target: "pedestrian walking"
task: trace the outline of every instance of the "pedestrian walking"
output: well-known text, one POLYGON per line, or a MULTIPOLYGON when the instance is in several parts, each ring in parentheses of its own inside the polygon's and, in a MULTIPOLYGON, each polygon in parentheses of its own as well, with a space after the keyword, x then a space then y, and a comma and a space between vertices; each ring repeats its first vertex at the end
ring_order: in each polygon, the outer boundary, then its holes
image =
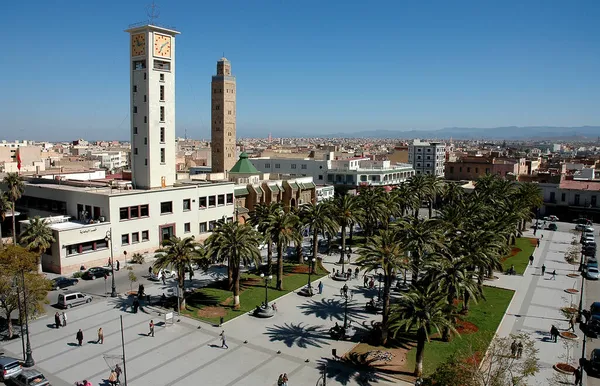
POLYGON ((152 266, 149 266, 148 270, 148 274, 151 275, 152 273, 152 266))
POLYGON ((318 288, 319 294, 322 294, 323 290, 323 284, 321 280, 318 285, 318 288))
POLYGON ((512 357, 516 357, 517 353, 517 350, 518 346, 516 340, 513 340, 513 341, 510 346, 511 354, 512 357))
POLYGON ((570 331, 575 332, 575 315, 572 315, 570 319, 569 320, 569 330, 572 330, 570 331))
POLYGON ((556 326, 554 325, 553 324, 550 331, 551 333, 551 340, 555 343, 557 342, 557 338, 559 334, 559 332, 556 326))
POLYGON ((98 330, 98 338, 96 342, 98 344, 103 344, 104 337, 103 334, 103 330, 104 329, 100 328, 98 330))
POLYGON ((58 330, 59 326, 60 328, 61 322, 60 316, 58 312, 56 312, 55 315, 55 326, 58 330))
POLYGON ((229 348, 227 344, 226 343, 226 337, 224 333, 224 331, 223 329, 220 335, 222 343, 222 344, 221 348, 225 348, 227 349, 229 348))
POLYGON ((166 285, 166 280, 164 270, 161 275, 161 277, 163 285, 166 285))
POLYGON ((543 277, 545 274, 546 268, 547 267, 543 264, 541 268, 542 274, 543 277))
POLYGON ((62 324, 65 328, 67 325, 67 316, 65 312, 62 312, 62 321, 63 323, 62 324))
POLYGON ((552 280, 556 280, 556 270, 553 270, 552 275, 552 280))
POLYGON ((520 359, 522 355, 523 347, 523 346, 522 342, 519 342, 517 346, 517 353, 516 357, 520 359))
POLYGON ((347 284, 344 284, 343 288, 342 286, 343 296, 347 297, 348 295, 348 288, 347 284))
POLYGON ((76 335, 76 339, 77 339, 79 347, 80 346, 82 346, 83 338, 83 333, 81 329, 79 329, 76 335))
POLYGON ((155 324, 154 326, 153 320, 150 320, 149 325, 149 331, 148 336, 150 336, 154 337, 154 330, 155 324))
POLYGON ((367 275, 365 275, 363 280, 363 284, 364 288, 367 288, 369 279, 367 275))
POLYGON ((534 258, 533 253, 529 258, 530 266, 533 265, 534 258))
POLYGON ((280 374, 278 378, 277 384, 278 386, 282 386, 283 384, 283 374, 280 374))
POLYGON ((113 371, 115 370, 111 371, 109 376, 108 381, 111 386, 113 386, 117 385, 117 377, 115 371, 113 371))
POLYGON ((540 245, 540 239, 537 239, 537 247, 541 246, 540 245))
POLYGON ((283 380, 282 386, 288 386, 288 378, 286 373, 284 373, 283 376, 282 382, 283 380))
POLYGON ((136 313, 138 312, 138 309, 140 304, 138 298, 136 297, 133 302, 132 309, 133 307, 133 312, 136 313))
POLYGON ((276 304, 277 303, 273 302, 271 307, 274 312, 277 312, 278 309, 276 304))
POLYGON ((542 233, 540 236, 542 240, 544 236, 543 235, 542 233))
POLYGON ((120 383, 120 376, 122 372, 122 371, 119 365, 117 364, 116 363, 114 371, 116 375, 116 380, 117 384, 120 383))
POLYGON ((358 279, 359 273, 359 269, 360 268, 356 267, 354 272, 355 274, 355 278, 358 279))
POLYGON ((574 385, 579 385, 581 382, 582 374, 582 370, 580 365, 575 371, 574 373, 575 377, 575 380, 574 385))
POLYGON ((121 261, 117 260, 116 265, 116 270, 119 271, 120 269, 120 262, 121 261))
POLYGON ((371 278, 371 280, 369 282, 369 287, 370 289, 374 289, 375 284, 374 279, 375 278, 371 278))

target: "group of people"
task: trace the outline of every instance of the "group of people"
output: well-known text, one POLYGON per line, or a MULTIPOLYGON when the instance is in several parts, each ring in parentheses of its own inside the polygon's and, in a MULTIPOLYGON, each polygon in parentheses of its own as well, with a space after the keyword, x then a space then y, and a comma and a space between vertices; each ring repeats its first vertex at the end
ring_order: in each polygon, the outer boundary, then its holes
POLYGON ((59 329, 62 325, 64 328, 67 324, 67 316, 64 311, 63 313, 62 311, 62 315, 57 312, 55 314, 55 328, 59 329))
POLYGON ((521 358, 523 350, 523 344, 521 341, 517 342, 516 340, 513 340, 510 347, 512 357, 517 358, 521 358))
POLYGON ((288 378, 286 373, 282 374, 281 373, 278 379, 277 384, 279 386, 288 386, 288 378))
POLYGON ((120 384, 120 376, 122 372, 121 368, 117 363, 114 368, 111 372, 108 379, 110 385, 116 385, 120 384))

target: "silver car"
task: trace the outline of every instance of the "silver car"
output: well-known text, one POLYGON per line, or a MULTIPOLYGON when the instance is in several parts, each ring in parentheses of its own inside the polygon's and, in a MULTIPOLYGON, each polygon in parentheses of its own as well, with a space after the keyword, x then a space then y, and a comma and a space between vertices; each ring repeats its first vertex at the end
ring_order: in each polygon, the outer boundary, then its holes
POLYGON ((586 273, 586 278, 590 280, 598 280, 599 278, 600 273, 597 267, 588 267, 586 273))
POLYGON ((11 357, 0 356, 0 377, 3 382, 10 378, 12 378, 16 376, 22 372, 22 367, 20 364, 19 360, 11 357))
POLYGON ((36 370, 32 369, 27 369, 22 371, 19 375, 12 379, 14 385, 23 386, 49 386, 50 384, 49 382, 42 373, 36 370))

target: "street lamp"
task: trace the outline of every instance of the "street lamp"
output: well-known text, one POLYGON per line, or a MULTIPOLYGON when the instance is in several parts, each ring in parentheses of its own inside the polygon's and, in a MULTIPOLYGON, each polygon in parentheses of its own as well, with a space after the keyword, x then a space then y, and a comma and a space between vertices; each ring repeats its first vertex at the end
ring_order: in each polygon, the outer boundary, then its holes
POLYGON ((309 259, 309 258, 305 256, 304 259, 308 264, 309 269, 308 276, 308 282, 307 286, 310 290, 311 286, 311 274, 314 268, 314 266, 316 259, 314 258, 309 259))
POLYGON ((263 272, 262 274, 261 272, 260 277, 265 279, 265 297, 264 308, 267 308, 268 306, 268 282, 274 277, 271 275, 270 274, 267 278, 263 272))
POLYGON ((343 292, 343 296, 345 300, 344 320, 343 329, 344 327, 344 334, 345 332, 347 327, 347 323, 348 305, 348 294, 345 292, 343 292))
POLYGON ((25 281, 24 270, 21 271, 22 279, 23 299, 24 297, 23 306, 25 314, 26 341, 26 358, 24 364, 25 367, 32 367, 36 364, 32 356, 32 348, 31 350, 29 331, 28 325, 27 302, 26 294, 25 281))
POLYGON ((339 246, 341 261, 342 259, 342 274, 345 274, 345 263, 344 252, 347 252, 348 259, 350 259, 351 252, 351 248, 348 246, 347 246, 345 251, 343 250, 341 246, 339 246))
POLYGON ((116 286, 115 288, 114 267, 114 259, 113 254, 112 237, 112 233, 109 229, 106 233, 105 240, 107 243, 110 249, 111 263, 111 268, 112 284, 111 297, 117 297, 116 286))

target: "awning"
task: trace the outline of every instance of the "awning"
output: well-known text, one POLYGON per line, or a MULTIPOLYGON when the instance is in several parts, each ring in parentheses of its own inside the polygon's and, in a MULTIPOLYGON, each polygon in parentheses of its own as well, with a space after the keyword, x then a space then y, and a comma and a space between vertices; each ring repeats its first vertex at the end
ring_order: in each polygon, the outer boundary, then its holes
POLYGON ((316 184, 315 186, 314 182, 310 182, 302 184, 304 185, 305 189, 311 189, 316 188, 316 184))
POLYGON ((263 193, 262 189, 259 187, 253 186, 252 184, 252 188, 254 192, 255 192, 258 197, 262 197, 263 193))
POLYGON ((269 189, 273 192, 277 192, 281 191, 281 190, 278 185, 267 185, 269 189))
POLYGON ((292 183, 288 183, 293 190, 298 190, 299 188, 297 183, 293 182, 292 183))
POLYGON ((234 195, 237 196, 244 196, 249 194, 248 189, 245 187, 234 188, 234 195))

